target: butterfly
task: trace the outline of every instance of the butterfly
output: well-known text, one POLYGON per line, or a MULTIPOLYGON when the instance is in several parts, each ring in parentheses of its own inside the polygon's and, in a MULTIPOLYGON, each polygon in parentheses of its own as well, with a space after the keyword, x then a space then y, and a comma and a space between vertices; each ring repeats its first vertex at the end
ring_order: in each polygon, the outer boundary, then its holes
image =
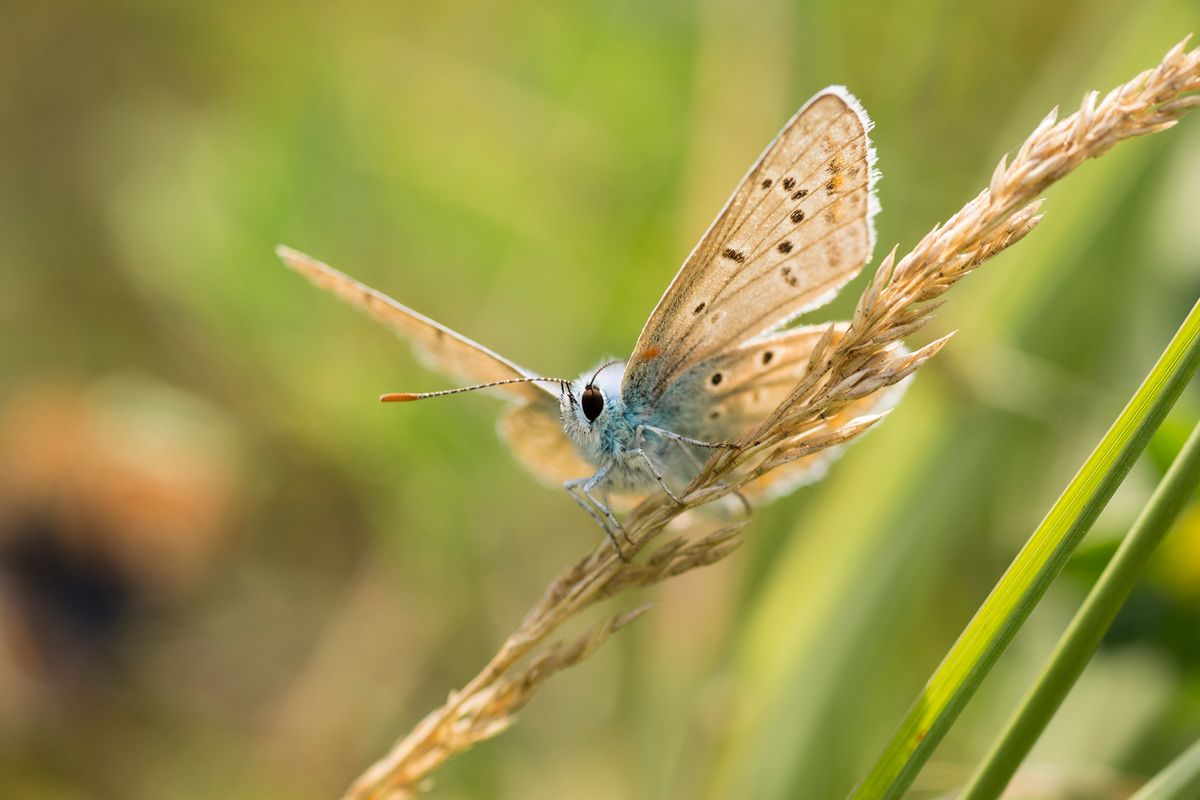
MULTIPOLYGON (((615 533, 624 531, 612 508, 611 494, 634 498, 659 490, 678 500, 672 486, 687 485, 711 449, 725 447, 770 414, 804 375, 812 351, 829 325, 784 327, 801 314, 825 304, 870 261, 875 242, 875 155, 868 134, 872 124, 859 102, 842 87, 830 87, 817 94, 798 111, 755 162, 680 269, 647 320, 628 359, 603 362, 574 380, 542 377, 306 255, 282 246, 277 251, 285 264, 406 337, 431 366, 474 384, 436 392, 387 394, 382 401, 410 401, 490 388, 512 400, 498 429, 520 461, 538 478, 560 485, 600 524, 621 554, 615 533)), ((788 464, 746 486, 739 494, 752 501, 778 496, 818 476, 830 458, 825 453, 788 464)), ((880 411, 895 401, 895 393, 879 393, 860 399, 837 415, 846 419, 880 411)), ((844 334, 846 324, 836 324, 834 337, 844 334)))

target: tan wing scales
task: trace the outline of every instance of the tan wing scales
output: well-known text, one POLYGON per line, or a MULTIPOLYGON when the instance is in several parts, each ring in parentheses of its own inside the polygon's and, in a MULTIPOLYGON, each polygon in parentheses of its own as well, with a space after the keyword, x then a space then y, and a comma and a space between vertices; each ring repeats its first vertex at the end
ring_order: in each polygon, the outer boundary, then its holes
MULTIPOLYGON (((823 450, 780 467, 749 483, 741 492, 751 502, 764 501, 785 495, 799 487, 822 478, 832 463, 840 457, 848 443, 823 450)), ((830 417, 826 422, 831 429, 836 429, 857 418, 886 412, 898 403, 907 385, 907 380, 853 402, 837 414, 830 417)))
POLYGON ((670 382, 699 362, 727 350, 826 302, 868 262, 874 243, 872 218, 878 209, 874 197, 874 155, 867 133, 871 123, 855 99, 842 89, 830 88, 813 98, 785 127, 749 172, 672 282, 638 338, 621 389, 654 400, 670 382))
POLYGON ((559 417, 558 405, 543 399, 509 408, 498 421, 498 429, 502 438, 526 468, 537 478, 550 486, 561 487, 563 482, 592 474, 596 468, 582 458, 574 444, 565 436, 559 417))
MULTIPOLYGON (((726 441, 737 438, 762 421, 782 402, 804 376, 812 350, 828 328, 827 324, 785 330, 757 338, 697 365, 709 403, 705 414, 704 439, 712 441, 726 441), (721 379, 714 383, 717 374, 721 379)), ((835 341, 845 332, 846 324, 837 324, 835 331, 835 341)))
MULTIPOLYGON (((473 341, 401 304, 393 299, 304 254, 281 245, 276 252, 286 265, 307 278, 317 286, 334 294, 409 340, 420 355, 433 366, 459 379, 473 383, 481 383, 533 376, 530 372, 473 341)), ((553 389, 544 384, 520 383, 495 388, 513 397, 533 401, 555 396, 553 389)))
MULTIPOLYGON (((498 422, 499 433, 526 469, 547 486, 558 488, 566 481, 588 476, 595 472, 595 466, 583 459, 574 445, 564 434, 559 417, 559 407, 543 399, 508 409, 498 422)), ((610 507, 623 512, 631 509, 646 496, 644 492, 614 492, 609 495, 610 507)))
MULTIPOLYGON (((812 351, 828 329, 828 323, 785 330, 759 337, 696 365, 672 387, 671 392, 703 392, 705 396, 685 434, 709 441, 733 441, 763 421, 796 386, 805 374, 812 351)), ((742 492, 749 500, 764 499, 785 494, 798 486, 819 479, 843 448, 832 448, 780 467, 749 484, 742 492)), ((858 417, 880 413, 896 405, 903 390, 903 383, 857 400, 825 421, 830 428, 837 428, 858 417)), ((835 323, 831 344, 836 344, 848 329, 848 323, 835 323)), ((669 393, 663 400, 669 402, 673 399, 669 393)))
MULTIPOLYGON (((695 365, 674 382, 662 399, 662 407, 673 411, 683 434, 706 441, 733 441, 765 419, 794 388, 804 375, 813 349, 829 327, 825 324, 794 328, 757 337, 730 350, 710 357, 695 365)), ((840 339, 847 327, 845 323, 836 323, 834 333, 834 342, 840 339)))

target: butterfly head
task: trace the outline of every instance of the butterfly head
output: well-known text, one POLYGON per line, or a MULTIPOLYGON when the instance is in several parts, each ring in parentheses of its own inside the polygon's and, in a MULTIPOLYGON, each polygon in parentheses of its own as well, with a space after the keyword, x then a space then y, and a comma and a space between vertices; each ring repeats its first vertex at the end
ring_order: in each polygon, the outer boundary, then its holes
POLYGON ((560 400, 564 428, 572 438, 581 443, 604 430, 620 404, 620 386, 622 371, 609 368, 622 363, 619 361, 608 361, 571 383, 564 385, 560 400))

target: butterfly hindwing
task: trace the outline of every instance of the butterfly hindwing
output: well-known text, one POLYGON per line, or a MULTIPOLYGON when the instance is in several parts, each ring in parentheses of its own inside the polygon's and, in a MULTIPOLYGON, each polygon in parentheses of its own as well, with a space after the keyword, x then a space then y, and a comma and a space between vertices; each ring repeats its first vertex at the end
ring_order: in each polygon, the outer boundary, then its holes
POLYGON ((638 339, 622 382, 622 393, 633 401, 654 404, 674 380, 697 364, 787 322, 799 314, 824 303, 868 262, 875 241, 871 220, 878 209, 874 196, 874 156, 867 133, 871 123, 855 99, 841 88, 830 88, 817 95, 790 121, 753 166, 663 295, 638 339))
MULTIPOLYGON (((665 427, 673 423, 677 432, 704 441, 726 441, 735 440, 766 419, 804 377, 814 348, 829 328, 829 323, 784 330, 758 337, 728 351, 710 357, 695 365, 673 382, 660 401, 658 423, 665 427)), ((817 479, 840 452, 840 448, 830 448, 783 466, 752 482, 741 493, 751 500, 780 495, 800 485, 817 479)), ((902 388, 893 387, 852 402, 825 420, 824 425, 833 431, 855 418, 886 411, 898 401, 902 388)), ((836 344, 849 327, 846 323, 834 323, 831 343, 836 344)))
MULTIPOLYGON (((684 435, 704 441, 732 441, 767 417, 792 390, 804 375, 813 349, 829 326, 818 325, 790 329, 755 338, 727 351, 709 357, 694 365, 673 382, 661 399, 657 407, 664 427, 669 427, 684 435)), ((845 331, 844 323, 835 326, 835 337, 845 331)))
MULTIPOLYGON (((846 444, 823 449, 779 467, 752 481, 740 490, 743 496, 752 502, 769 500, 786 494, 801 486, 821 479, 829 467, 842 453, 846 444)), ((899 401, 907 385, 907 380, 854 401, 825 420, 828 430, 836 430, 856 418, 883 413, 894 407, 899 401)))
MULTIPOLYGON (((430 365, 460 379, 481 383, 533 376, 530 372, 473 341, 401 304, 393 299, 300 252, 281 246, 276 251, 286 265, 307 278, 316 285, 331 292, 409 340, 416 350, 430 365)), ((536 383, 516 383, 496 388, 511 397, 531 401, 542 401, 555 395, 552 389, 536 383)))
POLYGON ((587 476, 596 470, 580 454, 576 446, 564 435, 558 404, 547 398, 511 407, 499 418, 498 427, 501 437, 509 446, 518 459, 535 477, 550 486, 561 486, 564 481, 587 476))

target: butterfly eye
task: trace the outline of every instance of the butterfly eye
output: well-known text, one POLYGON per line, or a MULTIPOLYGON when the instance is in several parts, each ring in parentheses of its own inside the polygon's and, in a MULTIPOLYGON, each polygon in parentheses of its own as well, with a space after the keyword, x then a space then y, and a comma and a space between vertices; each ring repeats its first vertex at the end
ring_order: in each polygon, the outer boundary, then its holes
POLYGON ((581 396, 581 405, 585 416, 589 422, 594 420, 599 416, 603 409, 604 401, 602 392, 596 386, 587 386, 581 396))

